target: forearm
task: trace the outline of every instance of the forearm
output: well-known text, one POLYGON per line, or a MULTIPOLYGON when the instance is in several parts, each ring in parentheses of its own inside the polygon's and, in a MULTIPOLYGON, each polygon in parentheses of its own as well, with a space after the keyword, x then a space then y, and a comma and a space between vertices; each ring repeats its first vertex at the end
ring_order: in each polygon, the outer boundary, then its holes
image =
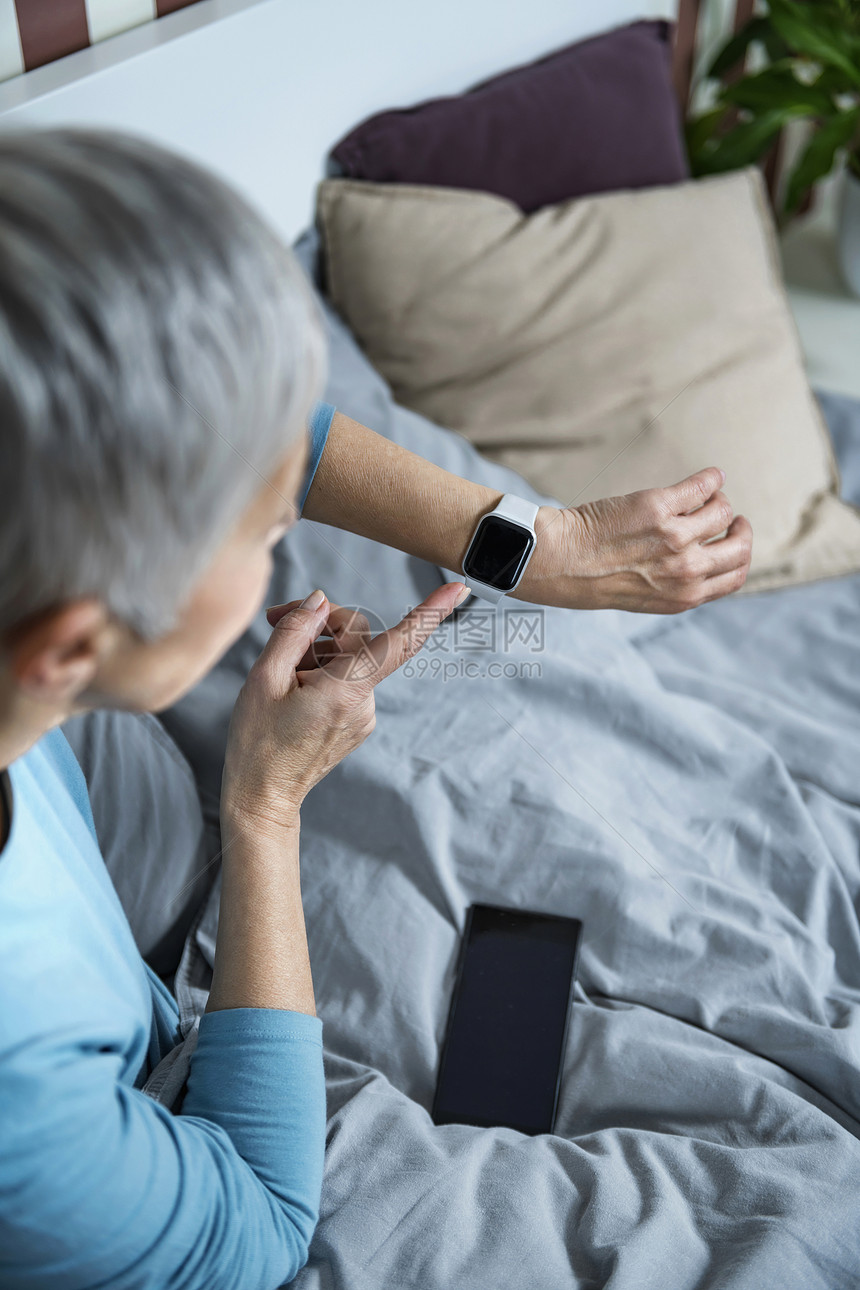
MULTIPOLYGON (((456 572, 461 571, 464 554, 480 517, 496 507, 503 492, 468 481, 405 449, 339 412, 335 413, 326 445, 302 511, 304 517, 354 532, 456 572)), ((540 530, 557 511, 543 506, 537 523, 538 549, 520 589, 526 599, 540 567, 540 530)))
POLYGON ((316 1015, 300 887, 299 844, 300 823, 298 813, 291 828, 258 826, 222 807, 222 887, 215 964, 207 1011, 235 1008, 274 1008, 316 1015))
MULTIPOLYGON (((540 505, 535 521, 536 548, 512 597, 526 602, 580 609, 621 609, 633 612, 677 613, 741 589, 750 565, 752 530, 747 518, 735 515, 721 489, 726 474, 718 467, 708 467, 673 485, 568 506, 540 505)), ((302 515, 359 534, 458 573, 479 518, 494 509, 504 494, 450 473, 337 412, 304 504, 302 515)))

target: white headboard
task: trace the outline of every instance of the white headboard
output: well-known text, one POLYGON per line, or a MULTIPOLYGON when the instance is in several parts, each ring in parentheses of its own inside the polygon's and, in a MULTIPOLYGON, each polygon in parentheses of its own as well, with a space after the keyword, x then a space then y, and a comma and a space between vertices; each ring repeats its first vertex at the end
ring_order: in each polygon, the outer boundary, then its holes
POLYGON ((264 211, 281 234, 291 240, 311 221, 313 192, 329 148, 347 129, 374 111, 464 89, 476 81, 588 35, 640 17, 673 17, 676 0, 428 0, 420 5, 411 0, 206 0, 0 84, 0 128, 20 124, 85 124, 111 126, 145 134, 186 153, 229 178, 264 211))

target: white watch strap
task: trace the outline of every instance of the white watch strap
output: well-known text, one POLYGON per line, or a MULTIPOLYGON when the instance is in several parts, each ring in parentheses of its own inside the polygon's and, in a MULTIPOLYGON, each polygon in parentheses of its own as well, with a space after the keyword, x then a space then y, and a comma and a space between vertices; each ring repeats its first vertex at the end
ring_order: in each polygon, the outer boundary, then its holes
POLYGON ((508 593, 481 582, 474 578, 469 578, 465 575, 460 575, 461 580, 465 578, 472 592, 481 598, 495 604, 502 600, 508 593))
POLYGON ((489 513, 508 518, 529 528, 534 532, 534 525, 539 509, 539 505, 513 494, 505 494, 494 511, 489 513))

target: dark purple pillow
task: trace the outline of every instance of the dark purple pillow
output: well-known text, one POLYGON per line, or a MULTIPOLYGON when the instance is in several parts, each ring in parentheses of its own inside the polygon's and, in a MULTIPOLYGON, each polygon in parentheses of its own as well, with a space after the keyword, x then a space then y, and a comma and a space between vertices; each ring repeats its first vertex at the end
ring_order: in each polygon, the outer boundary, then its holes
POLYGON ((333 171, 355 178, 481 190, 510 198, 526 212, 573 197, 622 188, 637 188, 677 182, 689 177, 678 105, 671 82, 671 24, 664 21, 639 21, 567 47, 536 62, 502 73, 458 96, 433 99, 408 109, 386 111, 367 118, 332 149, 333 171))

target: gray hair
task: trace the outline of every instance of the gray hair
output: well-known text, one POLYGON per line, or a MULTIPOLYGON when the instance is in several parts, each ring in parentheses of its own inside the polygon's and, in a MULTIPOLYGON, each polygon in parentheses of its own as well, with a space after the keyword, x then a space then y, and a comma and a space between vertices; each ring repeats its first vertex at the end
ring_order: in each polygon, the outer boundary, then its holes
POLYGON ((234 189, 199 166, 139 137, 113 131, 65 128, 0 131, 0 633, 44 609, 90 593, 146 640, 167 633, 226 532, 300 433, 325 381, 326 353, 321 309, 292 251, 234 189))

